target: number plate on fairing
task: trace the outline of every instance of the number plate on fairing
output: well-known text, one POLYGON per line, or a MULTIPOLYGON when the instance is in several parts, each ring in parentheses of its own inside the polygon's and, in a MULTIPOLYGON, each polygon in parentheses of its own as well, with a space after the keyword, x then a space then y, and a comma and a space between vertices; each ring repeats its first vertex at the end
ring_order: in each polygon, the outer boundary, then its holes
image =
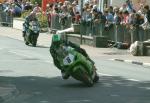
POLYGON ((69 65, 73 63, 74 61, 74 55, 70 54, 66 56, 63 60, 64 65, 69 65))

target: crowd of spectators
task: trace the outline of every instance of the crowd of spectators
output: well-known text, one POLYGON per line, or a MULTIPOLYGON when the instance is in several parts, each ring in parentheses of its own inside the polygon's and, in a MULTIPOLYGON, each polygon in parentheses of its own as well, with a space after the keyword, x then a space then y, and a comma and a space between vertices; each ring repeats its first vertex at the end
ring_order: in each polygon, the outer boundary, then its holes
POLYGON ((23 12, 26 11, 30 11, 28 10, 33 11, 34 10, 36 12, 41 12, 41 8, 40 5, 36 4, 38 3, 36 1, 33 5, 31 2, 23 0, 14 0, 14 2, 9 2, 5 1, 5 2, 1 4, 2 10, 3 12, 7 13, 7 14, 12 16, 15 17, 20 17, 23 12))
MULTIPOLYGON (((134 29, 137 33, 136 34, 135 40, 132 40, 132 42, 136 40, 143 41, 143 37, 139 30, 142 28, 143 29, 150 29, 150 9, 148 5, 140 4, 140 9, 135 9, 132 3, 132 0, 126 0, 126 2, 120 7, 115 7, 111 6, 105 7, 103 12, 98 9, 96 2, 88 2, 84 3, 83 8, 80 7, 79 4, 78 0, 74 0, 68 1, 70 0, 65 0, 63 3, 61 2, 50 3, 46 5, 46 9, 45 13, 47 17, 48 23, 49 28, 50 28, 55 25, 56 29, 64 29, 68 28, 73 24, 81 24, 84 26, 84 30, 83 34, 86 35, 93 35, 102 34, 101 32, 104 30, 109 30, 113 27, 114 23, 116 26, 123 25, 127 31, 134 29), (55 19, 53 18, 55 15, 55 19)), ((8 4, 7 2, 3 4, 4 11, 15 16, 20 16, 22 12, 28 10, 35 11, 36 13, 41 12, 43 13, 40 7, 37 3, 33 4, 29 2, 24 2, 20 0, 16 2, 8 4)), ((131 35, 126 37, 129 39, 133 39, 131 35)), ((125 39, 119 41, 125 42, 125 39)))
MULTIPOLYGON (((111 25, 123 25, 127 31, 133 29, 134 29, 139 33, 136 33, 136 38, 133 38, 140 41, 141 41, 144 39, 139 31, 140 28, 145 29, 150 29, 150 26, 146 25, 150 22, 150 9, 148 5, 140 4, 140 9, 136 10, 133 5, 132 2, 132 0, 126 0, 126 2, 120 7, 115 7, 111 6, 105 7, 103 12, 99 10, 95 2, 86 2, 83 7, 84 8, 80 8, 78 1, 79 0, 74 0, 73 2, 67 1, 63 2, 65 3, 60 2, 53 4, 47 4, 47 13, 49 24, 51 24, 51 14, 55 14, 59 16, 61 19, 57 22, 61 22, 61 25, 68 25, 67 21, 71 19, 72 24, 73 23, 82 23, 83 26, 84 24, 84 32, 82 32, 86 35, 95 35, 100 34, 101 31, 102 33, 102 29, 100 29, 100 27, 106 30, 110 30, 113 26, 111 25), (81 13, 82 11, 82 16, 80 15, 81 13)), ((126 40, 121 40, 121 42, 124 42, 126 40)), ((128 39, 132 39, 128 36, 127 37, 128 39)), ((131 41, 136 41, 134 40, 133 40, 131 41)))

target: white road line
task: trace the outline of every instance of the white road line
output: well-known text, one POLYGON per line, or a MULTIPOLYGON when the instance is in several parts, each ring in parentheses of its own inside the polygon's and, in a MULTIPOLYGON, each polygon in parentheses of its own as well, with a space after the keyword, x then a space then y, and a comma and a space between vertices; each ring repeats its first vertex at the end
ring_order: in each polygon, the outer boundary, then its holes
POLYGON ((133 61, 131 60, 125 60, 125 62, 130 63, 133 61))
POLYGON ((133 79, 127 79, 127 80, 139 82, 141 80, 133 79))
POLYGON ((3 48, 0 48, 1 51, 3 48))
POLYGON ((150 63, 143 63, 144 66, 150 66, 150 63))
POLYGON ((109 59, 107 60, 113 61, 116 59, 109 59))
POLYGON ((113 76, 113 75, 101 73, 97 73, 100 75, 105 76, 113 76))
POLYGON ((53 64, 53 62, 51 61, 44 61, 47 63, 53 64))
MULTIPOLYGON (((101 73, 97 73, 100 75, 105 76, 113 76, 113 75, 101 73)), ((139 82, 141 80, 133 79, 125 79, 131 81, 139 82)))
POLYGON ((28 57, 26 58, 31 58, 31 56, 29 55, 25 55, 25 54, 13 51, 7 51, 14 54, 15 54, 19 56, 28 57))

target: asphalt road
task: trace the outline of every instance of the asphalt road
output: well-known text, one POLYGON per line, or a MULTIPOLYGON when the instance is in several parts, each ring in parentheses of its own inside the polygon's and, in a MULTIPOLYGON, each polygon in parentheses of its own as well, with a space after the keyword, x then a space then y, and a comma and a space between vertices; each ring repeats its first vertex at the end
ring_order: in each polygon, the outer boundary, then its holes
POLYGON ((98 69, 98 72, 100 76, 100 81, 91 88, 87 87, 83 84, 71 78, 67 80, 62 80, 60 73, 58 69, 54 67, 51 57, 49 53, 49 48, 43 46, 33 47, 27 46, 21 41, 14 39, 0 36, 0 86, 12 86, 16 88, 16 91, 14 95, 3 102, 4 103, 150 103, 150 68, 131 64, 114 61, 109 60, 99 57, 94 57, 93 59, 95 62, 98 69))

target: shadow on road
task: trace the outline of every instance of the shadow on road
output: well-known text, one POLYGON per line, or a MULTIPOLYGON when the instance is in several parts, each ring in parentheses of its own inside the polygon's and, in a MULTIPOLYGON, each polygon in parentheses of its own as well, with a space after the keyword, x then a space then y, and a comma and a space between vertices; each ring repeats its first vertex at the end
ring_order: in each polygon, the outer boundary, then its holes
POLYGON ((50 48, 48 46, 38 45, 35 47, 42 48, 50 48))
MULTIPOLYGON (((50 48, 48 46, 38 45, 34 48, 50 48)), ((32 47, 34 47, 30 44, 27 46, 32 47)))
POLYGON ((10 101, 5 103, 150 103, 150 81, 146 82, 138 82, 130 81, 120 77, 112 77, 102 76, 100 79, 99 83, 96 84, 92 87, 87 87, 83 84, 71 78, 68 80, 62 80, 61 77, 50 78, 36 77, 2 77, 1 75, 0 80, 0 87, 6 85, 14 85, 17 89, 19 92, 16 98, 10 99, 10 101))

